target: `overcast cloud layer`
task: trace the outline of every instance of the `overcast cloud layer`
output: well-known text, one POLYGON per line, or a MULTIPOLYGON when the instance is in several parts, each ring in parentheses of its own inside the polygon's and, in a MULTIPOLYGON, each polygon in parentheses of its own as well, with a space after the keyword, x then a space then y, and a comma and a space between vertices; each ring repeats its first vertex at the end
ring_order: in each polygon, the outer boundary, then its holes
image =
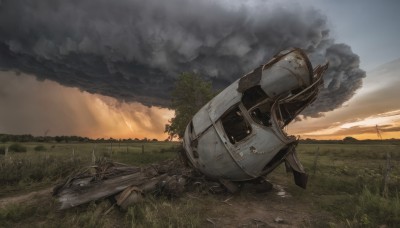
POLYGON ((165 107, 168 103, 170 90, 177 75, 184 71, 195 71, 212 80, 216 88, 223 88, 255 67, 266 62, 271 56, 284 49, 292 47, 304 48, 310 55, 314 65, 330 60, 330 68, 325 77, 325 85, 317 101, 303 113, 309 116, 316 116, 321 112, 333 110, 349 99, 361 85, 365 72, 359 69, 359 57, 352 52, 350 47, 344 44, 336 44, 330 36, 325 16, 314 9, 285 1, 231 1, 230 6, 227 1, 195 0, 121 0, 117 1, 101 0, 72 0, 68 1, 54 0, 1 0, 0 5, 0 70, 12 70, 34 74, 38 79, 48 79, 86 91, 114 97, 122 101, 137 101, 147 105, 157 105, 165 107))

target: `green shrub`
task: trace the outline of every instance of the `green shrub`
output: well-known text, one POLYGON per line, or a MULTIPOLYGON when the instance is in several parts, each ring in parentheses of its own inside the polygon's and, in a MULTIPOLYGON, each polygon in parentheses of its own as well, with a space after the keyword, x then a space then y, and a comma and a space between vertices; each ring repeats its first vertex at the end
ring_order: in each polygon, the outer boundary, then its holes
POLYGON ((12 144, 9 147, 9 151, 12 152, 26 152, 27 150, 28 149, 24 146, 20 144, 16 143, 12 144))
POLYGON ((46 151, 47 150, 45 146, 41 145, 37 145, 39 146, 35 146, 34 149, 36 151, 46 151))
POLYGON ((5 155, 5 147, 4 146, 0 146, 0 155, 5 155))

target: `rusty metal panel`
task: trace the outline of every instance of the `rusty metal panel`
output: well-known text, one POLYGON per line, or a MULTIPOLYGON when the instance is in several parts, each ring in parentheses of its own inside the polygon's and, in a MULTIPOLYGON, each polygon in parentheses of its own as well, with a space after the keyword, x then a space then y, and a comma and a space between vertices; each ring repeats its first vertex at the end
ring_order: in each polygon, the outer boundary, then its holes
POLYGON ((242 93, 246 90, 254 86, 259 85, 261 80, 262 74, 263 65, 262 65, 251 72, 239 79, 238 86, 238 92, 242 93))

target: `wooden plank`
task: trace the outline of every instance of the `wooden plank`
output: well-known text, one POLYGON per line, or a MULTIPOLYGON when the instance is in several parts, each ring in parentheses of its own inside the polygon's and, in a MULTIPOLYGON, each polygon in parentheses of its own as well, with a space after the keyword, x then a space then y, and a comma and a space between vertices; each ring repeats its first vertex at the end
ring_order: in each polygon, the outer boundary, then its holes
POLYGON ((132 174, 118 177, 102 181, 93 182, 88 185, 84 186, 71 186, 67 188, 61 189, 57 195, 60 203, 61 201, 61 205, 60 209, 65 209, 69 208, 89 202, 93 200, 101 199, 119 192, 130 186, 136 186, 141 185, 152 178, 152 176, 149 176, 142 172, 139 172, 132 174))

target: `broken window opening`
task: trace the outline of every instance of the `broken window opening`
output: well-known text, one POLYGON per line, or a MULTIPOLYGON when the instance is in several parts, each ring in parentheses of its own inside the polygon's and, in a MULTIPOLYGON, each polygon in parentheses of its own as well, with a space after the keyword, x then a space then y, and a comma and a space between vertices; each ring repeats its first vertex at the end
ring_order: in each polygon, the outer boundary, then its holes
POLYGON ((258 105, 258 106, 252 109, 251 109, 249 113, 255 123, 268 127, 270 127, 272 126, 271 117, 271 105, 269 102, 258 105))
POLYGON ((255 105, 260 102, 268 98, 267 94, 264 92, 260 86, 261 85, 257 85, 250 88, 243 92, 242 101, 243 104, 247 110, 248 110, 255 105))
POLYGON ((242 140, 248 136, 251 132, 251 127, 243 115, 242 111, 241 111, 238 106, 223 116, 221 119, 222 124, 228 138, 231 143, 234 144, 242 140))
POLYGON ((289 102, 291 103, 286 103, 280 104, 277 110, 277 116, 280 121, 282 121, 284 126, 285 126, 291 122, 298 114, 299 110, 300 112, 304 104, 304 102, 289 102))

